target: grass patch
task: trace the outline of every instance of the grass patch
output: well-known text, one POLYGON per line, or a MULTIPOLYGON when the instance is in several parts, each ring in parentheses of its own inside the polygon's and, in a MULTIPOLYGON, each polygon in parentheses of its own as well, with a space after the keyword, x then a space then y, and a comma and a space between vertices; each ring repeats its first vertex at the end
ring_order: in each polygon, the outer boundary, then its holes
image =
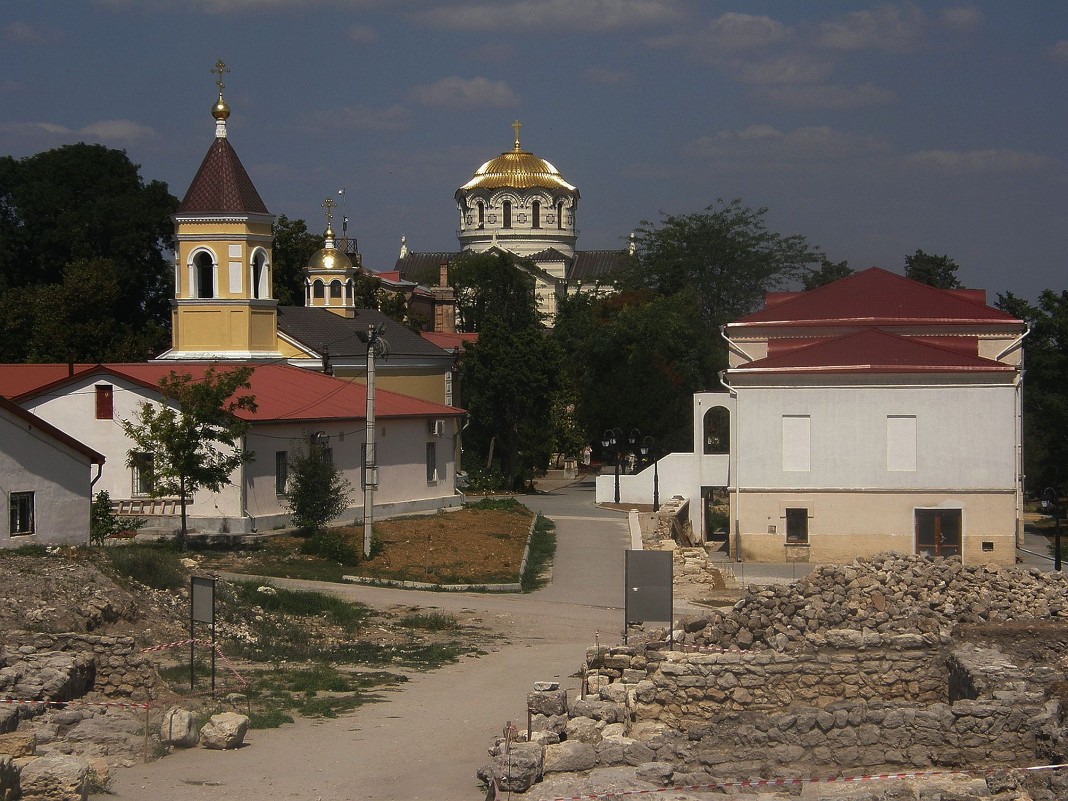
POLYGON ((371 690, 386 686, 394 686, 408 680, 402 675, 381 671, 366 672, 347 670, 325 660, 291 667, 280 665, 273 670, 254 673, 246 694, 257 709, 253 716, 263 721, 257 728, 265 728, 292 721, 291 712, 307 717, 333 717, 382 698, 371 690))
POLYGON ((189 582, 187 570, 179 563, 180 556, 173 546, 162 544, 132 544, 127 546, 107 548, 100 551, 117 574, 152 588, 173 591, 183 587, 189 582))
POLYGON ((521 580, 521 585, 523 592, 530 592, 543 586, 547 580, 544 576, 546 567, 550 564, 555 554, 556 546, 555 523, 539 514, 536 520, 529 544, 529 550, 526 564, 521 580))
POLYGON ((490 511, 500 511, 520 513, 527 513, 529 510, 514 497, 508 496, 503 496, 499 497, 485 497, 476 502, 465 504, 465 508, 490 511))
POLYGON ((234 582, 235 602, 250 606, 258 606, 266 612, 299 617, 323 617, 332 624, 340 626, 348 633, 355 633, 371 614, 371 610, 364 604, 346 601, 330 594, 311 591, 290 590, 271 587, 269 592, 261 592, 259 582, 234 582))
POLYGON ((282 709, 278 708, 270 708, 260 712, 252 712, 249 716, 249 727, 255 729, 262 729, 277 728, 284 724, 294 722, 294 718, 289 713, 282 709))

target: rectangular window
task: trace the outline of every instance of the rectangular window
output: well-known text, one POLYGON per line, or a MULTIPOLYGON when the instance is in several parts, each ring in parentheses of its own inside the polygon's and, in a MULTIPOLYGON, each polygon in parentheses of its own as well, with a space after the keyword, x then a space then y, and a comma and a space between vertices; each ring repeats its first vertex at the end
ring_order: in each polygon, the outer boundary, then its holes
POLYGON ((113 405, 113 386, 101 384, 95 386, 96 398, 96 419, 113 419, 114 412, 113 405))
POLYGON ((436 442, 426 442, 426 468, 427 482, 430 483, 437 481, 436 442))
POLYGON ((886 466, 888 471, 915 471, 917 458, 917 425, 915 416, 891 415, 886 417, 886 466))
POLYGON ((9 497, 10 509, 10 524, 9 535, 14 536, 24 536, 34 534, 34 492, 12 492, 9 497))
POLYGON ((784 471, 809 471, 811 443, 810 438, 810 416, 784 415, 782 419, 782 462, 784 471))
POLYGON ((323 447, 321 450, 321 456, 324 462, 332 468, 334 464, 333 453, 333 449, 330 447, 323 447))
POLYGON ((131 457, 132 479, 132 495, 137 496, 146 496, 151 494, 154 488, 154 455, 149 453, 133 453, 131 457))
POLYGON ((453 374, 451 370, 445 373, 445 396, 444 403, 447 405, 453 405, 453 374))
POLYGON ((805 508, 788 508, 785 510, 786 522, 786 542, 789 544, 808 544, 808 510, 805 508))
POLYGON ((288 480, 288 451, 276 451, 275 475, 276 495, 281 496, 286 493, 288 480))

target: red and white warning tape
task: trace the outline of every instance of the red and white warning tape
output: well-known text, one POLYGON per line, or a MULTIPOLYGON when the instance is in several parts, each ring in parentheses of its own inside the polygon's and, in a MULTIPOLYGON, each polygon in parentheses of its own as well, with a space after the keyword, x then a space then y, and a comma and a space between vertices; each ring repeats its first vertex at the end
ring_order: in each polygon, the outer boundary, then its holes
POLYGON ((244 687, 248 686, 249 682, 240 675, 233 664, 221 649, 218 644, 210 641, 199 639, 186 639, 149 647, 142 649, 141 653, 156 652, 192 644, 196 644, 211 648, 212 647, 238 682, 244 687))
MULTIPOLYGON (((757 779, 737 780, 694 785, 681 785, 650 789, 586 794, 554 798, 549 801, 590 801, 594 799, 608 799, 626 796, 647 795, 665 792, 697 792, 722 789, 777 787, 825 783, 832 784, 858 783, 873 781, 915 779, 966 775, 978 777, 988 775, 998 770, 1007 770, 1011 768, 999 767, 985 770, 929 771, 920 771, 837 777, 815 777, 804 779, 757 779)), ((1028 772, 1048 771, 1068 768, 1067 763, 1030 766, 1013 769, 1028 772)), ((494 778, 487 801, 497 801, 504 798, 498 780, 494 778)))

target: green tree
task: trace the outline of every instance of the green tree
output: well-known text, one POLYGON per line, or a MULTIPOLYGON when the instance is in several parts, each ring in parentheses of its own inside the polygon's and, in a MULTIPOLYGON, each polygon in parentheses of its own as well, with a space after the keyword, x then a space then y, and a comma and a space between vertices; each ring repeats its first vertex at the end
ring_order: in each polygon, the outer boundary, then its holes
POLYGON ((623 289, 649 288, 659 295, 670 296, 687 290, 695 293, 702 320, 708 326, 716 327, 753 311, 760 306, 766 292, 784 288, 805 274, 811 264, 819 262, 821 255, 800 235, 783 236, 768 229, 765 222, 766 208, 750 209, 736 199, 729 202, 719 200, 700 213, 685 215, 663 215, 659 224, 643 221, 636 238, 636 256, 629 268, 620 271, 616 284, 623 289))
POLYGON ((692 393, 716 385, 716 372, 726 366, 724 353, 715 340, 716 332, 701 321, 699 298, 692 292, 680 292, 666 298, 646 289, 622 292, 602 298, 575 295, 560 304, 553 335, 562 348, 566 384, 577 388, 577 418, 589 438, 596 438, 606 429, 620 427, 627 433, 637 427, 643 436, 652 436, 662 450, 692 448, 691 415, 692 393))
POLYGON ((309 232, 306 223, 303 219, 290 220, 284 215, 279 215, 274 226, 274 235, 272 245, 272 295, 281 305, 294 306, 304 306, 305 292, 305 270, 310 259, 315 253, 324 247, 324 237, 309 232))
POLYGON ((218 373, 212 365, 200 379, 173 371, 159 381, 160 403, 141 403, 136 421, 122 420, 121 426, 134 445, 127 454, 127 466, 141 471, 144 483, 153 497, 179 496, 181 511, 180 549, 185 549, 187 537, 187 499, 200 488, 214 492, 231 483, 233 473, 239 466, 252 460, 253 454, 241 448, 241 441, 250 424, 239 413, 254 412, 257 408, 254 396, 238 392, 249 389, 253 368, 248 366, 218 373))
POLYGON ((342 514, 347 508, 353 487, 334 466, 328 450, 318 443, 313 435, 306 439, 303 450, 289 461, 289 475, 285 496, 293 525, 301 536, 314 537, 323 533, 328 523, 342 514))
POLYGON ((129 531, 134 531, 143 527, 147 522, 146 518, 135 517, 120 517, 114 513, 110 496, 108 492, 102 490, 94 496, 90 509, 90 544, 96 546, 103 546, 108 538, 129 531))
POLYGON ((174 275, 164 253, 173 247, 173 228, 170 217, 177 209, 179 201, 168 192, 166 183, 142 181, 138 165, 131 163, 125 152, 83 143, 61 147, 19 160, 0 156, 0 290, 60 283, 63 266, 81 259, 109 259, 115 266, 120 301, 109 311, 114 321, 138 327, 151 322, 163 328, 169 327, 174 275))
POLYGON ((63 268, 61 283, 12 288, 0 295, 0 361, 55 362, 71 359, 81 362, 142 361, 165 348, 170 340, 167 329, 154 319, 139 325, 121 321, 122 306, 125 301, 120 285, 121 270, 111 258, 77 259, 63 268))
POLYGON ((456 294, 459 329, 466 332, 479 332, 489 319, 504 320, 515 329, 538 325, 539 319, 536 306, 534 278, 522 268, 522 262, 508 252, 494 251, 475 254, 465 254, 449 266, 449 281, 456 294))
POLYGON ((960 266, 946 255, 937 256, 928 254, 918 248, 915 253, 905 257, 905 277, 937 288, 946 289, 960 288, 962 285, 955 275, 960 266))
POLYGON ((483 321, 478 342, 467 344, 461 365, 464 402, 470 416, 470 423, 464 433, 465 467, 474 471, 498 464, 506 486, 518 490, 539 471, 546 468, 553 449, 552 404, 559 385, 560 355, 555 342, 535 324, 513 329, 502 317, 489 316, 483 321))
POLYGON ((832 262, 824 256, 820 260, 820 267, 803 273, 802 282, 804 290, 808 291, 831 283, 854 274, 853 270, 848 267, 848 261, 832 262))
POLYGON ((1030 332, 1023 342, 1025 371, 1022 398, 1025 473, 1027 489, 1032 495, 1039 495, 1045 487, 1055 487, 1061 495, 1068 490, 1068 291, 1044 290, 1034 305, 1009 293, 997 296, 997 307, 1028 323, 1030 332))

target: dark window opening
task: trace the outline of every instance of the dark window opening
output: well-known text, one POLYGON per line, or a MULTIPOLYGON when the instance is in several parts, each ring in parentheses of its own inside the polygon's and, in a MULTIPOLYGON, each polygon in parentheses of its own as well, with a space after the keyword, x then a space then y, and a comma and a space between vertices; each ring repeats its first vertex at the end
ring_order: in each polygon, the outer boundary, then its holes
POLYGON ((265 256, 261 253, 257 253, 253 259, 252 272, 252 297, 256 299, 261 298, 261 284, 263 280, 264 267, 265 263, 265 256))
POLYGON ((962 537, 962 513, 960 509, 921 509, 915 511, 916 552, 923 555, 934 557, 960 556, 962 537))
POLYGON ((154 457, 152 453, 131 453, 131 463, 133 483, 133 496, 146 496, 152 494, 155 487, 154 468, 154 457))
POLYGON ((786 511, 786 542, 789 544, 808 544, 808 510, 805 508, 788 508, 786 511))
POLYGON ((336 299, 342 298, 342 285, 340 281, 336 280, 331 282, 330 287, 330 297, 336 299))
POLYGON ((558 229, 563 229, 563 203, 558 201, 557 206, 557 225, 558 229))
POLYGON ((194 259, 197 286, 196 287, 196 297, 204 299, 215 297, 214 288, 214 265, 211 256, 205 252, 200 252, 194 259))
POLYGON ((35 534, 34 515, 34 492, 12 492, 9 497, 10 509, 10 523, 9 532, 10 536, 23 536, 35 534))
POLYGON ((541 228, 541 218, 540 201, 533 201, 531 209, 532 222, 531 227, 534 228, 541 228))
POLYGON ((281 496, 286 493, 288 480, 288 451, 276 451, 276 472, 275 477, 276 491, 276 495, 281 496))
POLYGON ((320 281, 313 282, 312 290, 313 298, 321 299, 324 298, 324 284, 320 281))
POLYGON ((717 454, 730 453, 730 415, 729 410, 723 407, 715 407, 708 410, 704 417, 704 454, 717 454))
POLYGON ((426 442, 426 470, 427 482, 430 483, 437 481, 436 442, 426 442))
POLYGON ((503 220, 504 218, 503 227, 506 228, 511 228, 512 224, 512 207, 510 201, 504 201, 503 206, 503 220))
POLYGON ((478 217, 478 228, 484 228, 485 222, 485 208, 483 202, 479 201, 477 205, 478 217))

